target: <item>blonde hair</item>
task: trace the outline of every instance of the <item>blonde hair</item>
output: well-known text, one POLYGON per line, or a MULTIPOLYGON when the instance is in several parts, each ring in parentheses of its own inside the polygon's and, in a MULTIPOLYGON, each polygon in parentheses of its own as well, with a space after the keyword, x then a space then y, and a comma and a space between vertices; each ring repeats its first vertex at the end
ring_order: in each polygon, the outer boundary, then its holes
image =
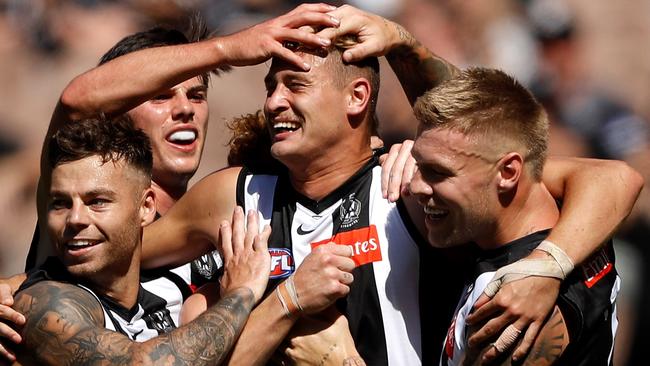
POLYGON ((532 94, 512 77, 499 70, 483 68, 470 68, 426 93, 418 99, 414 107, 415 116, 424 127, 444 128, 482 139, 483 141, 503 150, 508 149, 520 150, 525 162, 529 166, 532 177, 538 181, 541 180, 543 168, 546 158, 548 142, 548 118, 543 108, 535 99, 532 94))

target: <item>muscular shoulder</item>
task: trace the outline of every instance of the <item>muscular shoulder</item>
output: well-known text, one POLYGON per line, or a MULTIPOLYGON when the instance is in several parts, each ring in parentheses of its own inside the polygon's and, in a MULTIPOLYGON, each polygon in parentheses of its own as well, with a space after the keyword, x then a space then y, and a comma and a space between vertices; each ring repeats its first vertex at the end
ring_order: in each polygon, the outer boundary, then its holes
POLYGON ((14 308, 25 315, 27 321, 21 330, 23 341, 18 352, 18 358, 29 365, 29 360, 39 364, 46 364, 51 363, 49 358, 58 357, 67 349, 71 347, 71 343, 81 334, 93 329, 104 329, 104 317, 102 308, 96 298, 88 292, 74 285, 51 281, 42 281, 16 294, 14 308))
POLYGON ((38 326, 35 322, 41 320, 49 314, 59 314, 67 319, 78 321, 85 324, 93 324, 103 327, 104 321, 104 317, 102 307, 96 298, 87 291, 81 288, 70 284, 52 281, 42 281, 17 293, 16 295, 14 308, 27 316, 27 323, 24 327, 38 326))

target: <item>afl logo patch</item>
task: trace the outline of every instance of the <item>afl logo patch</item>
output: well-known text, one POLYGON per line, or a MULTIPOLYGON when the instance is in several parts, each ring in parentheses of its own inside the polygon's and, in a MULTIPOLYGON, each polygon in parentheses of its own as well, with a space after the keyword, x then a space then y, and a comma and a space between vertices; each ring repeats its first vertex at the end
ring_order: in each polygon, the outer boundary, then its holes
POLYGON ((288 277, 294 270, 294 262, 292 254, 290 250, 283 248, 269 248, 268 250, 271 257, 270 275, 269 276, 270 279, 275 279, 288 277))

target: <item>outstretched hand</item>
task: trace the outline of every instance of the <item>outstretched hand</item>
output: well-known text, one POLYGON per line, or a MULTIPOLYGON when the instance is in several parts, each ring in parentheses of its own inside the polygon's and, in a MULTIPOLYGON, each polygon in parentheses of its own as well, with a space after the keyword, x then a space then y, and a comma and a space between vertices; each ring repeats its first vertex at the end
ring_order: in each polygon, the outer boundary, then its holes
POLYGON ((310 67, 301 57, 288 48, 284 47, 284 42, 296 42, 313 48, 328 47, 331 43, 331 39, 326 36, 316 34, 300 27, 311 26, 316 28, 327 27, 337 27, 340 23, 335 17, 327 13, 337 8, 326 4, 302 4, 290 12, 220 39, 217 46, 223 53, 227 64, 234 66, 243 66, 259 64, 273 57, 279 57, 301 69, 308 71, 310 67))
POLYGON ((224 220, 220 227, 220 247, 224 262, 224 273, 221 279, 221 293, 222 297, 228 292, 240 287, 247 287, 252 291, 256 303, 262 298, 268 282, 270 263, 270 256, 267 243, 271 230, 267 224, 261 234, 259 232, 258 215, 257 211, 249 211, 246 225, 244 225, 244 216, 243 209, 239 206, 233 211, 232 224, 224 220))

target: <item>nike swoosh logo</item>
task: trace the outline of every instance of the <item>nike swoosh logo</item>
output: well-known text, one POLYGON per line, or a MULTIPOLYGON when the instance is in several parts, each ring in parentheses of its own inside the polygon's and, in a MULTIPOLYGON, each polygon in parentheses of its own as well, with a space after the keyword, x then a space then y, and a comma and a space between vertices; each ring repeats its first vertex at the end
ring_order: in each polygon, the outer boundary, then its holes
POLYGON ((313 232, 314 230, 315 232, 315 228, 309 231, 306 231, 302 229, 302 223, 297 229, 297 233, 300 235, 305 235, 313 232))
POLYGON ((138 332, 134 332, 133 335, 133 340, 136 340, 136 337, 142 333, 143 333, 144 329, 140 329, 138 332))

